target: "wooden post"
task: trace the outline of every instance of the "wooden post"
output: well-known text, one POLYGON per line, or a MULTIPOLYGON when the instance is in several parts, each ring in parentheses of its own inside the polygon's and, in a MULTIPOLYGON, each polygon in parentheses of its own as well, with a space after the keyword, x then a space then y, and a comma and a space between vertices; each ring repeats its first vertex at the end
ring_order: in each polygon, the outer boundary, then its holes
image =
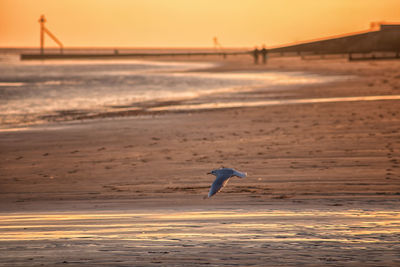
POLYGON ((44 24, 46 21, 45 17, 43 16, 45 15, 41 15, 40 20, 39 18, 40 28, 40 53, 43 54, 44 54, 44 35, 45 33, 44 24))
POLYGON ((43 14, 40 18, 39 20, 40 26, 40 54, 44 55, 44 40, 45 34, 46 34, 54 40, 60 47, 60 52, 62 55, 63 51, 63 44, 47 29, 44 24, 45 24, 46 20, 43 14))

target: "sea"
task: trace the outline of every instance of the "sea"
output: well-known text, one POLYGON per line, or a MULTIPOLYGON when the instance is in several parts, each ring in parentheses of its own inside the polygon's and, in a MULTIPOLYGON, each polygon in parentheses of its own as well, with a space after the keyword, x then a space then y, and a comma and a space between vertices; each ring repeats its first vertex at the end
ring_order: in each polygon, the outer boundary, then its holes
MULTIPOLYGON (((219 103, 221 98, 213 99, 212 95, 228 95, 262 88, 267 91, 274 91, 290 86, 331 82, 337 80, 338 76, 327 76, 301 72, 246 71, 226 72, 212 72, 204 71, 219 64, 210 62, 154 61, 134 59, 49 60, 31 60, 21 61, 19 55, 23 50, 3 50, 0 53, 0 129, 5 129, 49 123, 49 118, 57 118, 57 121, 69 120, 80 117, 76 114, 101 114, 123 110, 131 110, 144 109, 147 103, 167 103, 189 100, 196 104, 186 105, 151 106, 153 110, 214 108, 219 107, 230 107, 229 98, 225 98, 224 103, 219 103)), ((235 99, 234 106, 249 105, 249 100, 241 99, 235 99)), ((105 52, 96 50, 92 53, 105 52)))

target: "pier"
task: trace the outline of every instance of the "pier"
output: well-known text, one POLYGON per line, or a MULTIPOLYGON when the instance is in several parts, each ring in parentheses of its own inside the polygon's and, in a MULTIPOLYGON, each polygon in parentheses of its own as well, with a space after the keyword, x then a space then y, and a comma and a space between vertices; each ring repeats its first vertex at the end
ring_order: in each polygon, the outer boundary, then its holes
POLYGON ((188 56, 186 57, 195 56, 220 56, 225 57, 229 56, 251 54, 251 51, 224 52, 181 52, 151 53, 119 53, 118 50, 114 50, 114 53, 42 53, 38 54, 33 53, 29 54, 21 54, 20 57, 21 60, 39 60, 62 59, 100 59, 104 58, 109 59, 116 58, 114 59, 123 58, 135 58, 158 57, 167 57, 188 56))

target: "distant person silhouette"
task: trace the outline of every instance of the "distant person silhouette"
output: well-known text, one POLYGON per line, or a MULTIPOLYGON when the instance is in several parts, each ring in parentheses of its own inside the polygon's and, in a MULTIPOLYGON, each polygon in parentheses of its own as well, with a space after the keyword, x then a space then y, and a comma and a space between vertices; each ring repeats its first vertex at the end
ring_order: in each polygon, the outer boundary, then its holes
POLYGON ((263 45, 261 51, 263 64, 266 64, 268 57, 268 51, 265 46, 266 45, 263 45))
POLYGON ((254 64, 258 64, 259 53, 260 51, 256 46, 252 53, 254 58, 254 64))

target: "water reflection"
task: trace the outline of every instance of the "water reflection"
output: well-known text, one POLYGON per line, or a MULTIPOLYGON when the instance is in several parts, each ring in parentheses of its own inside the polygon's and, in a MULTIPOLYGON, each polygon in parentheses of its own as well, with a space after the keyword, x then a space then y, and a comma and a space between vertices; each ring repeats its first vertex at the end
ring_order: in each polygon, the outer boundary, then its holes
POLYGON ((148 102, 158 102, 196 99, 204 95, 251 91, 255 88, 262 87, 265 92, 273 91, 289 85, 299 85, 324 83, 351 78, 347 76, 333 76, 317 75, 299 72, 245 72, 223 73, 193 72, 183 72, 188 70, 210 68, 213 63, 154 62, 130 60, 128 61, 107 61, 36 62, 0 64, 0 123, 8 128, 12 126, 44 123, 48 120, 70 120, 73 115, 110 112, 121 106, 129 106, 130 109, 139 107, 148 102))
POLYGON ((11 241, 46 240, 79 240, 83 239, 98 240, 122 240, 136 242, 142 246, 165 242, 179 245, 206 242, 250 242, 254 245, 258 243, 273 242, 318 242, 363 243, 396 244, 400 238, 400 211, 367 211, 359 210, 325 211, 318 210, 304 211, 288 211, 278 210, 256 211, 233 210, 225 211, 203 211, 195 212, 191 211, 175 212, 162 210, 154 213, 92 213, 88 214, 72 213, 45 214, 41 213, 0 215, 0 224, 1 242, 11 241))
POLYGON ((210 109, 229 108, 246 107, 269 106, 281 105, 300 104, 324 103, 343 102, 370 101, 393 100, 400 100, 400 95, 383 95, 381 96, 366 96, 344 97, 317 98, 294 99, 274 100, 261 101, 243 102, 223 102, 207 103, 188 105, 177 105, 157 107, 148 109, 151 111, 182 110, 197 110, 210 109))

